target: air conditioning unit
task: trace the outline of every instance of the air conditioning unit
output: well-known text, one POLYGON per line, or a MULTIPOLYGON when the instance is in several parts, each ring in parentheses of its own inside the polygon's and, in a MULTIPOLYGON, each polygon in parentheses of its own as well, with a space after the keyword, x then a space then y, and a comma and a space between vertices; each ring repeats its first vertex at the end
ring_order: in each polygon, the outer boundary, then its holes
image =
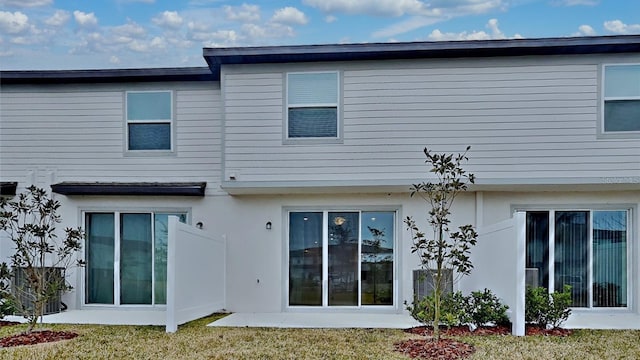
MULTIPOLYGON (((436 272, 435 270, 418 269, 413 271, 413 284, 414 296, 420 298, 431 295, 434 289, 434 280, 436 272)), ((453 293, 453 271, 450 269, 443 269, 443 277, 441 287, 443 293, 453 293)))
MULTIPOLYGON (((14 275, 12 285, 12 293, 18 298, 25 308, 30 309, 33 305, 33 296, 32 290, 28 287, 27 278, 27 272, 25 268, 18 267, 20 268, 14 268, 14 275)), ((61 312, 61 301, 62 291, 58 291, 56 295, 51 298, 45 306, 43 315, 53 314, 61 312)), ((59 280, 64 278, 64 268, 46 267, 44 270, 48 277, 59 280)))
POLYGON ((526 286, 529 286, 534 288, 539 286, 539 269, 537 268, 526 268, 525 271, 525 282, 526 286))

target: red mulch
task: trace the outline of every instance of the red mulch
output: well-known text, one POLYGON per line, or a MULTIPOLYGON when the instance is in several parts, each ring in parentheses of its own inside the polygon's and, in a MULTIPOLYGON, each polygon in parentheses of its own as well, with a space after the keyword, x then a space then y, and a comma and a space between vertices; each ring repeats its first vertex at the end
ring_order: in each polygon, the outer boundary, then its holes
MULTIPOLYGON (((433 330, 431 327, 421 326, 404 330, 409 333, 428 337, 425 339, 415 339, 403 341, 395 344, 395 349, 400 352, 413 358, 422 359, 453 360, 467 358, 475 352, 475 348, 471 345, 452 339, 442 337, 438 343, 432 338, 433 330)), ((501 325, 490 327, 481 327, 472 332, 468 326, 460 326, 440 329, 441 335, 449 337, 462 336, 511 335, 511 325, 501 325)), ((557 336, 567 336, 571 334, 573 330, 560 328, 552 329, 547 329, 535 326, 526 325, 526 335, 557 336)))
MULTIPOLYGON (((439 330, 442 336, 463 336, 486 335, 510 335, 512 332, 510 325, 500 325, 498 326, 490 326, 477 328, 474 332, 470 331, 468 326, 458 326, 447 328, 444 327, 439 330)), ((573 330, 559 328, 551 329, 547 329, 531 325, 526 325, 525 331, 526 335, 559 336, 570 336, 573 330)), ((414 334, 425 336, 432 336, 433 331, 431 327, 421 326, 407 329, 404 331, 414 334)))
POLYGON ((9 347, 25 345, 30 345, 42 343, 59 341, 74 338, 78 336, 76 333, 64 331, 55 331, 47 330, 37 331, 37 330, 30 333, 23 333, 6 337, 0 339, 0 348, 5 347, 9 347))
POLYGON ((428 339, 408 340, 395 344, 395 349, 400 352, 413 358, 424 359, 446 360, 463 359, 471 355, 475 352, 475 348, 472 345, 457 341, 453 339, 442 338, 438 341, 428 339))

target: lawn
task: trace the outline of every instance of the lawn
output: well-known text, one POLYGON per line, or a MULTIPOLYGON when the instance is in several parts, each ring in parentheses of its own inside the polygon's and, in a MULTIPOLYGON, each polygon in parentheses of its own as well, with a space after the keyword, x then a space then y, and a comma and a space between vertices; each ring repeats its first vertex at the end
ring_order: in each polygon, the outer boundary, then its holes
MULTIPOLYGON (((204 326, 220 317, 215 315, 183 325, 176 334, 165 334, 164 327, 142 326, 50 325, 49 329, 79 332, 80 337, 62 342, 20 347, 0 349, 1 359, 177 359, 409 359, 393 350, 393 343, 413 337, 400 330, 356 329, 268 329, 246 328, 213 328, 204 326)), ((640 331, 601 331, 581 330, 568 337, 553 337, 531 336, 524 338, 509 336, 472 336, 460 338, 474 345, 477 350, 472 359, 640 359, 640 331)), ((0 327, 0 337, 20 332, 25 326, 0 327)))

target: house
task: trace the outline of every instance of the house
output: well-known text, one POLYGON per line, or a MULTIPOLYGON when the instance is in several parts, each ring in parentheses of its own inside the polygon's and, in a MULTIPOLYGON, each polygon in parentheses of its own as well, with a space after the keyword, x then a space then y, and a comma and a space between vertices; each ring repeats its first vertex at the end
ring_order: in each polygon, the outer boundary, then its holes
MULTIPOLYGON (((553 289, 572 284, 574 310, 569 324, 591 327, 626 327, 640 324, 640 245, 638 234, 640 195, 640 35, 601 37, 232 48, 204 48, 208 68, 1 72, 0 175, 4 195, 33 184, 48 187, 63 204, 64 224, 86 228, 86 268, 71 275, 76 289, 64 298, 71 309, 163 308, 169 294, 165 280, 181 267, 167 269, 167 228, 170 216, 226 237, 222 292, 226 309, 236 312, 314 312, 403 313, 403 301, 413 298, 413 270, 418 268, 418 258, 410 252, 411 237, 401 220, 414 215, 424 227, 425 202, 408 196, 408 187, 429 177, 421 149, 457 153, 471 145, 467 169, 478 177, 476 184, 456 201, 452 224, 475 224, 480 233, 472 275, 455 286, 463 291, 490 288, 510 305, 512 320, 522 328, 525 281, 553 289)), ((206 279, 207 274, 186 274, 206 279)))

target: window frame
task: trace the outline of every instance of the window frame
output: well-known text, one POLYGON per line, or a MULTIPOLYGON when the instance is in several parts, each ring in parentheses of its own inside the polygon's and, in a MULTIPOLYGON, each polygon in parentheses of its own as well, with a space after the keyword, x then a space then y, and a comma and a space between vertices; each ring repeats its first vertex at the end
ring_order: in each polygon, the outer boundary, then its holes
POLYGON ((387 311, 391 309, 400 309, 400 295, 402 290, 401 272, 401 226, 399 222, 402 216, 400 207, 379 206, 343 207, 312 207, 291 207, 283 208, 283 244, 284 242, 282 262, 283 269, 282 274, 283 285, 282 294, 283 309, 287 311, 342 311, 346 309, 363 309, 377 311, 387 311), (323 268, 322 301, 322 305, 290 305, 289 291, 290 283, 289 275, 290 257, 290 226, 289 221, 291 213, 301 213, 299 212, 322 213, 323 247, 323 268), (362 252, 363 236, 360 230, 363 225, 362 219, 363 213, 371 213, 374 212, 384 212, 393 213, 393 248, 392 299, 392 305, 363 304, 362 297, 362 252), (327 246, 329 241, 327 228, 330 213, 358 213, 359 225, 358 267, 357 271, 358 275, 357 305, 329 305, 327 296, 329 291, 327 282, 328 270, 328 250, 327 246))
POLYGON ((125 155, 143 156, 156 155, 168 155, 175 154, 176 145, 175 144, 176 140, 175 131, 176 106, 175 93, 173 90, 165 89, 145 89, 143 90, 126 90, 124 93, 124 145, 125 155), (170 119, 149 119, 141 120, 129 119, 129 94, 138 94, 141 93, 169 93, 170 99, 170 119), (129 148, 130 139, 129 128, 129 124, 169 124, 169 133, 170 149, 144 149, 138 150, 129 148))
POLYGON ((80 213, 82 228, 87 229, 86 219, 88 214, 112 214, 114 217, 114 267, 113 272, 114 280, 113 297, 114 295, 113 303, 91 303, 87 302, 88 280, 87 270, 89 265, 87 252, 88 248, 88 237, 83 238, 83 257, 88 265, 81 268, 80 290, 79 294, 81 307, 85 308, 165 308, 167 304, 160 304, 156 303, 155 253, 156 249, 155 244, 156 240, 155 235, 155 216, 159 214, 166 214, 170 215, 184 214, 186 224, 191 224, 191 208, 126 208, 122 209, 116 208, 88 208, 81 209, 80 213), (121 246, 121 214, 149 214, 151 217, 152 250, 151 255, 151 276, 152 281, 151 300, 151 304, 121 304, 121 286, 120 282, 121 262, 120 256, 121 246))
POLYGON ((589 230, 588 237, 588 270, 588 306, 584 307, 570 307, 574 311, 597 312, 627 312, 632 310, 635 306, 636 301, 635 296, 637 287, 632 280, 633 270, 637 265, 637 261, 634 261, 635 248, 634 235, 637 231, 635 216, 637 209, 635 205, 627 204, 609 204, 611 205, 549 206, 512 206, 512 211, 523 212, 547 212, 549 217, 548 252, 548 282, 549 292, 551 293, 555 287, 555 216, 556 212, 579 212, 583 211, 588 213, 588 226, 589 230), (626 241, 626 306, 622 307, 597 307, 593 306, 593 274, 594 270, 593 257, 593 223, 594 219, 593 214, 599 211, 625 211, 627 216, 626 241))
POLYGON ((599 122, 597 130, 599 138, 640 138, 640 130, 605 131, 605 125, 606 121, 605 116, 605 104, 607 101, 626 100, 635 100, 640 101, 640 95, 629 97, 606 96, 606 69, 609 67, 632 66, 640 66, 640 63, 604 63, 600 68, 600 90, 599 113, 599 122))
POLYGON ((342 72, 338 70, 316 70, 312 71, 294 71, 285 73, 283 79, 284 94, 283 98, 284 106, 283 144, 321 144, 342 143, 343 130, 342 127, 342 93, 343 89, 342 80, 342 72), (294 108, 332 107, 336 107, 336 137, 289 137, 289 109, 294 108), (337 98, 335 103, 321 103, 295 104, 289 104, 289 75, 300 75, 302 74, 336 74, 336 94, 337 98))

